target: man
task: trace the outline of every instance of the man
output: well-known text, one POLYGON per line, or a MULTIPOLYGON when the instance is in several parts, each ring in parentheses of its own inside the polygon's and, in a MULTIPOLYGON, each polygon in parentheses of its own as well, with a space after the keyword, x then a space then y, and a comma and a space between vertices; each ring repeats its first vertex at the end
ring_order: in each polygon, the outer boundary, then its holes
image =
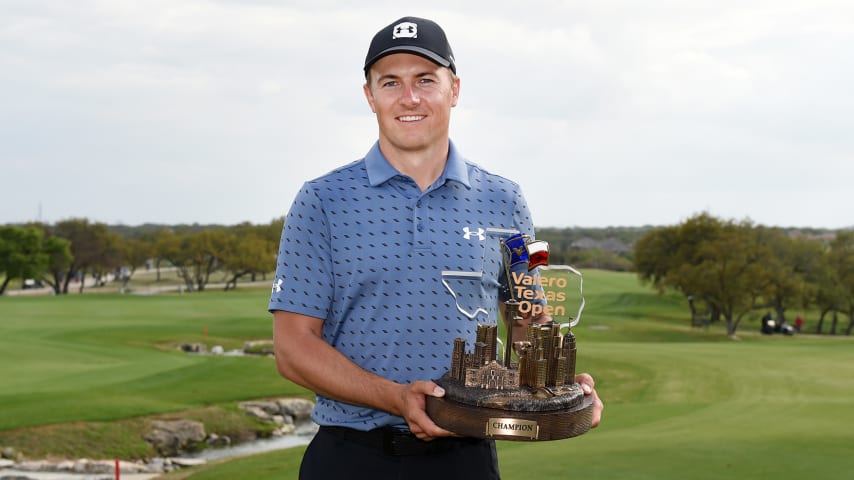
MULTIPOLYGON (((277 365, 281 375, 317 393, 317 403, 312 417, 321 427, 303 457, 300 479, 349 478, 499 478, 493 441, 458 437, 434 424, 425 411, 425 395, 443 397, 444 391, 432 381, 447 371, 454 337, 473 338, 476 322, 497 321, 497 308, 489 309, 488 318, 469 319, 459 314, 454 298, 442 286, 441 271, 484 271, 478 287, 485 301, 497 305, 500 270, 493 251, 486 247, 485 227, 499 227, 533 235, 533 222, 518 185, 464 160, 449 139, 450 111, 457 103, 461 89, 453 54, 442 28, 430 20, 406 16, 382 29, 371 41, 364 67, 366 78, 364 93, 379 125, 379 139, 364 158, 305 184, 297 196, 285 221, 269 310, 274 313, 274 337, 277 365)), ((576 378, 596 400, 594 423, 598 423, 602 408, 588 374, 576 378)))

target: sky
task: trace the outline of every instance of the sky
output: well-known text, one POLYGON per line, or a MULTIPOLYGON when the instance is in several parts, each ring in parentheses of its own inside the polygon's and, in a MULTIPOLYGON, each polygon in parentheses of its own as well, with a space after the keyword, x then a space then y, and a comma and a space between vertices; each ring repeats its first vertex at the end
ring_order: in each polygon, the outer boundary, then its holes
POLYGON ((467 159, 520 184, 538 227, 673 226, 703 211, 720 218, 780 227, 845 228, 854 225, 854 53, 854 3, 844 0, 728 0, 469 1, 183 0, 0 0, 0 224, 80 218, 111 224, 265 224, 286 214, 301 183, 364 156, 377 139, 377 123, 362 94, 362 67, 370 39, 381 28, 408 14, 433 19, 444 27, 455 54, 461 85, 460 102, 452 112, 451 139, 467 159))

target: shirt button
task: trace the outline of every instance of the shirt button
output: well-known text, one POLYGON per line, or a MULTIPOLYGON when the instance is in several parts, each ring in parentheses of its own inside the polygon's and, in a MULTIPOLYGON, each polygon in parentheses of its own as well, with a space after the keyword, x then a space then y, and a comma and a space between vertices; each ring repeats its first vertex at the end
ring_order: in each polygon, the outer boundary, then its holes
POLYGON ((419 222, 418 222, 416 227, 419 232, 422 232, 424 230, 423 223, 419 222))

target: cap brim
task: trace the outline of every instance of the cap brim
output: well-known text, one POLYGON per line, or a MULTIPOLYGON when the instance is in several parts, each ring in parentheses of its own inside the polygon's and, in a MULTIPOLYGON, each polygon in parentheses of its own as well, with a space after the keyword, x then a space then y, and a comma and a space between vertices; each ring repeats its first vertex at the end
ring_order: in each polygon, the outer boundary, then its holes
POLYGON ((390 54, 397 53, 412 53, 428 59, 441 66, 451 68, 451 62, 429 50, 415 46, 407 45, 403 45, 401 46, 396 46, 382 51, 366 62, 364 69, 366 73, 369 68, 377 61, 381 58, 390 54))

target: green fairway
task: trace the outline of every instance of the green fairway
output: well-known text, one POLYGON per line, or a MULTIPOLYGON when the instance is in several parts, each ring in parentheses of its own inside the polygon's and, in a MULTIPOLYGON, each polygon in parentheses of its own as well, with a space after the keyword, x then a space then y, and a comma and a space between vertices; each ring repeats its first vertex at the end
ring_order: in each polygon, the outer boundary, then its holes
MULTIPOLYGON (((842 337, 759 335, 756 321, 746 321, 737 340, 727 338, 722 327, 690 328, 685 300, 677 296, 660 296, 638 284, 633 274, 585 271, 585 294, 588 306, 577 330, 580 370, 592 372, 607 407, 600 427, 580 437, 550 443, 498 442, 501 467, 504 479, 538 478, 653 479, 809 478, 850 479, 854 468, 854 339, 842 337)), ((267 290, 143 297, 108 295, 29 298, 0 298, 0 430, 42 424, 117 419, 252 398, 305 392, 278 377, 272 359, 186 355, 175 348, 182 341, 238 347, 246 340, 269 338, 272 324, 265 310, 267 290)), ((166 476, 196 480, 295 478, 302 448, 248 457, 166 476)))
POLYGON ((850 454, 854 413, 849 402, 854 389, 854 344, 787 338, 793 342, 772 344, 758 343, 595 343, 584 351, 585 364, 597 375, 599 391, 607 405, 602 427, 580 438, 545 444, 502 443, 500 459, 508 478, 520 478, 510 472, 523 472, 532 458, 537 458, 537 473, 545 478, 560 478, 568 472, 591 478, 675 479, 750 478, 849 478, 854 461, 850 454))
POLYGON ((77 421, 109 420, 202 406, 231 400, 302 393, 302 389, 280 379, 270 358, 188 355, 177 348, 183 342, 204 342, 209 346, 219 344, 227 349, 241 347, 246 340, 271 338, 271 316, 265 311, 267 294, 265 289, 248 292, 213 292, 198 294, 149 296, 83 295, 52 297, 12 297, 0 299, 0 376, 3 380, 0 392, 0 431, 25 426, 77 421))

